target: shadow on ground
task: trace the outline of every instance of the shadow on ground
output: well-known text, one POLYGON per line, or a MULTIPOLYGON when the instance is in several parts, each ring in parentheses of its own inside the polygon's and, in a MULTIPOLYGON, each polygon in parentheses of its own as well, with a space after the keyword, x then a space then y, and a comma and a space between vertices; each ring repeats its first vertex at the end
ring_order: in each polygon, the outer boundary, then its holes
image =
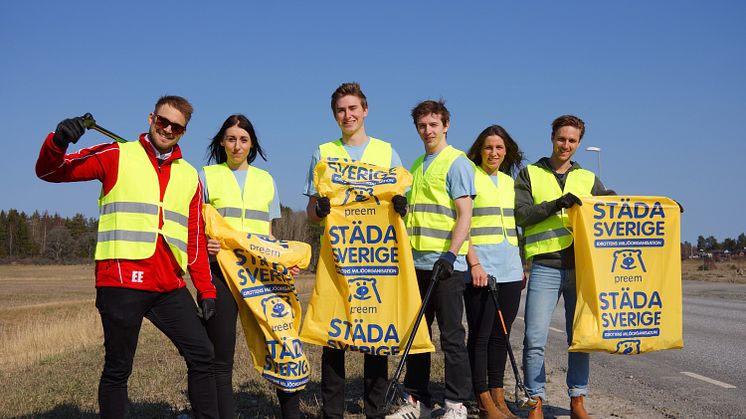
MULTIPOLYGON (((128 405, 127 418, 160 418, 177 417, 183 414, 189 415, 189 412, 177 411, 169 404, 158 402, 153 403, 131 403, 128 405)), ((99 412, 82 410, 78 406, 70 404, 60 404, 50 410, 42 412, 37 412, 31 415, 16 416, 15 418, 33 418, 50 419, 79 418, 88 419, 99 418, 99 412)))

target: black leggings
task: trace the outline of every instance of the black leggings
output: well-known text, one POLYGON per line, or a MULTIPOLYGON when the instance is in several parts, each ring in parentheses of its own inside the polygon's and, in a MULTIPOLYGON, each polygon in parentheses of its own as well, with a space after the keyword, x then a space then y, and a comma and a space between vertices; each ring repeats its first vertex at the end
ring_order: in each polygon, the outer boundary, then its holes
MULTIPOLYGON (((467 346, 472 374, 472 379, 474 390, 477 395, 486 391, 490 388, 502 388, 507 354, 506 342, 501 331, 502 327, 492 298, 487 287, 473 287, 470 282, 466 287, 464 296, 468 325, 468 335, 467 346)), ((498 283, 498 300, 508 334, 519 309, 522 286, 522 281, 505 283, 498 283)))
MULTIPOLYGON (((215 358, 213 364, 213 370, 217 388, 219 413, 221 418, 235 418, 235 403, 232 384, 232 375, 236 342, 236 325, 238 314, 238 307, 217 262, 212 262, 211 267, 213 282, 217 290, 216 313, 206 324, 207 332, 215 350, 215 358)), ((283 418, 287 419, 300 417, 299 400, 299 392, 287 393, 278 389, 277 393, 283 418)))

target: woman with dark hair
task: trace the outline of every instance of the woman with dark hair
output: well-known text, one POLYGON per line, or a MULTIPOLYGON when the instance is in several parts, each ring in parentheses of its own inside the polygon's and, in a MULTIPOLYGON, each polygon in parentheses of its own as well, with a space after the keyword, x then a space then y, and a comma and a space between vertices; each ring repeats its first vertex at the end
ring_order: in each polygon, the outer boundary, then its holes
MULTIPOLYGON (((258 155, 266 161, 266 157, 252 124, 245 115, 237 114, 228 117, 208 147, 208 163, 215 163, 204 167, 200 175, 204 189, 204 200, 216 208, 226 221, 236 230, 272 238, 271 220, 281 217, 278 194, 274 180, 269 173, 251 165, 258 155)), ((209 238, 207 244, 213 281, 217 290, 216 313, 206 323, 207 331, 215 349, 214 369, 218 395, 220 418, 235 418, 235 403, 232 390, 232 376, 236 337, 236 325, 238 308, 215 257, 220 249, 220 242, 209 238)), ((285 392, 278 389, 277 393, 284 418, 296 418, 300 416, 299 403, 299 392, 285 392)), ((298 267, 291 267, 290 274, 297 275, 298 267)))
POLYGON ((473 384, 481 417, 491 419, 516 418, 505 403, 503 385, 508 343, 503 335, 501 321, 487 287, 490 275, 496 279, 500 307, 508 334, 518 311, 524 276, 519 251, 514 215, 514 181, 511 176, 517 174, 524 155, 505 129, 498 125, 491 125, 481 132, 471 147, 467 156, 476 165, 475 180, 477 195, 474 201, 471 229, 471 239, 467 256, 471 282, 467 284, 464 295, 468 326, 467 350, 469 354, 473 384))

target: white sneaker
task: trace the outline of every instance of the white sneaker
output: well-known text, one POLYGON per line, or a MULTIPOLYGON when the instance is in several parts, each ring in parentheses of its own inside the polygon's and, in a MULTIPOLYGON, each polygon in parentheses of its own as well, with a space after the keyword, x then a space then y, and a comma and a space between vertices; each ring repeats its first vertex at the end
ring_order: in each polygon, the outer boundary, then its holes
POLYGON ((468 414, 467 409, 463 404, 460 404, 456 407, 446 405, 445 411, 441 419, 466 419, 468 414))
POLYGON ((392 414, 385 416, 386 419, 423 419, 430 418, 432 410, 422 403, 413 399, 411 396, 407 396, 405 402, 397 411, 392 414))

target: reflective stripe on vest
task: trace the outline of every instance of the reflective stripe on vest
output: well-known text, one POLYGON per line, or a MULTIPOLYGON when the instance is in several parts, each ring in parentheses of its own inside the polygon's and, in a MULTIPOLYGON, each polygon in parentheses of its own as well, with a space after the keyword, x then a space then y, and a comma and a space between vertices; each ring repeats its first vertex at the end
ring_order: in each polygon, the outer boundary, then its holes
MULTIPOLYGON (((590 196, 595 180, 595 175, 590 171, 583 169, 573 169, 568 172, 564 189, 561 189, 554 174, 548 169, 534 165, 528 165, 528 170, 534 204, 551 201, 556 199, 569 192, 579 197, 590 196)), ((574 240, 572 234, 568 227, 568 217, 565 210, 561 210, 538 223, 528 226, 524 229, 526 258, 530 259, 535 255, 560 251, 570 246, 574 240)))
MULTIPOLYGON (((365 163, 371 164, 387 168, 390 168, 392 155, 392 148, 390 143, 371 137, 365 148, 360 160, 365 163)), ((319 148, 321 158, 342 158, 352 160, 345 148, 340 138, 338 140, 321 144, 319 148)))
POLYGON ((267 172, 253 166, 248 167, 242 193, 233 173, 226 163, 203 167, 209 197, 209 202, 228 223, 233 229, 253 234, 268 235, 270 230, 270 221, 269 208, 274 196, 274 182, 272 176, 267 172))
POLYGON ((97 245, 95 255, 95 260, 116 259, 143 260, 154 255, 159 234, 163 236, 182 271, 186 271, 188 263, 187 251, 188 235, 189 206, 198 186, 197 171, 183 159, 174 160, 171 164, 170 178, 164 194, 163 201, 160 201, 160 189, 158 176, 141 142, 119 143, 120 153, 119 157, 117 182, 108 194, 99 199, 100 214, 97 245), (159 229, 160 214, 162 214, 163 226, 159 229))
POLYGON ((476 167, 475 172, 475 184, 477 195, 474 201, 470 234, 472 244, 476 245, 483 244, 499 244, 507 237, 508 242, 514 246, 518 245, 514 214, 515 191, 513 179, 505 173, 497 172, 497 187, 490 176, 480 167, 476 167))
MULTIPOLYGON (((408 194, 409 210, 406 219, 406 225, 412 247, 419 251, 447 252, 451 244, 451 235, 456 223, 456 209, 453 201, 448 193, 446 185, 446 178, 448 171, 455 160, 460 156, 464 156, 463 152, 452 147, 448 146, 439 153, 429 165, 427 170, 423 172, 423 163, 425 155, 420 156, 412 166, 413 184, 408 194)), ((466 255, 468 248, 468 240, 463 243, 458 252, 459 255, 466 255)))

